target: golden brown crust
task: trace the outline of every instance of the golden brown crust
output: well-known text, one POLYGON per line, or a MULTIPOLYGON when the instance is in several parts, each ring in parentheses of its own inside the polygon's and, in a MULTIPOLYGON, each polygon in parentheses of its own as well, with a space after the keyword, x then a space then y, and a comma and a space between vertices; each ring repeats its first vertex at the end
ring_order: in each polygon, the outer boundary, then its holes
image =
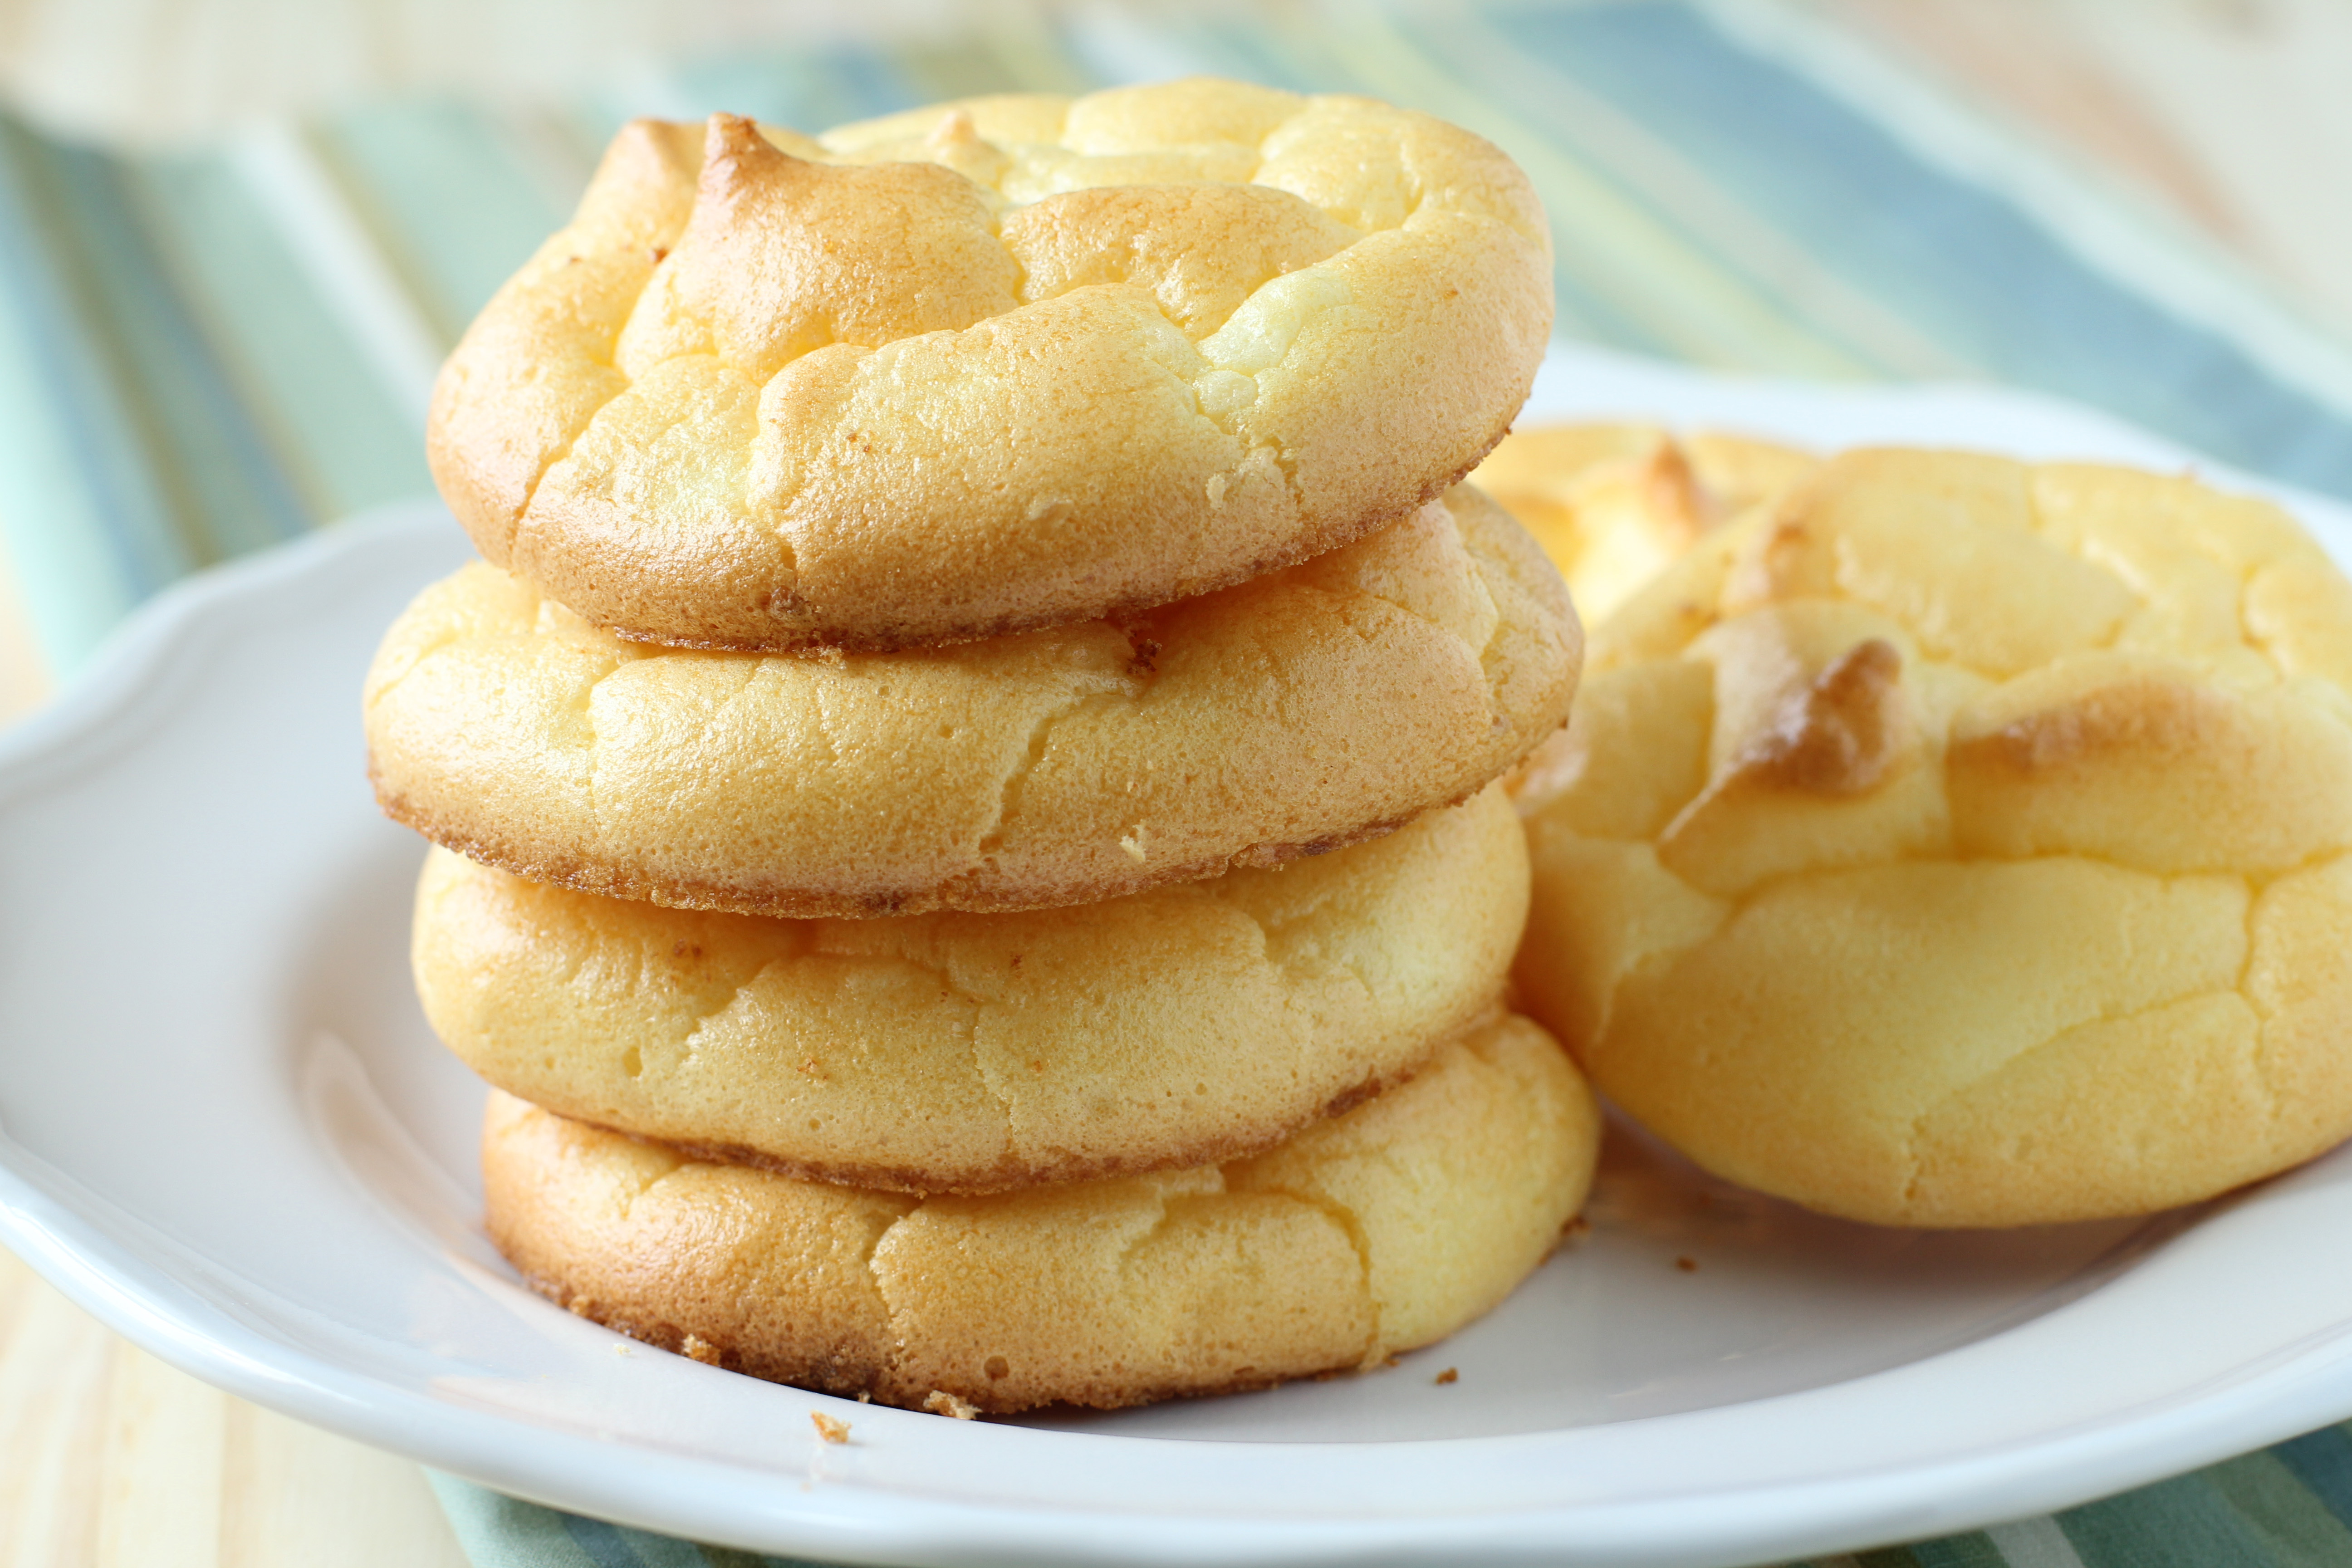
POLYGON ((1491 1308, 1550 1250, 1588 1189, 1601 1131, 1596 1105, 1554 1042, 1523 1019, 1504 1019, 1455 1043, 1413 1079, 1255 1158, 1176 1172, 978 1197, 911 1199, 706 1163, 584 1127, 493 1091, 483 1141, 486 1196, 491 1237, 533 1286, 575 1312, 654 1343, 773 1380, 919 1409, 956 1401, 995 1414, 1057 1402, 1108 1407, 1266 1384, 1337 1369, 1376 1367, 1391 1354, 1434 1341, 1491 1308))
POLYGON ((929 647, 1144 609, 1225 587, 1357 540, 1424 502, 1479 463, 1522 402, 1550 328, 1549 232, 1526 178, 1488 143, 1435 121, 1360 99, 1305 98, 1204 80, 1061 100, 971 100, 808 138, 722 114, 702 131, 646 121, 624 131, 575 216, 488 305, 443 371, 427 430, 436 479, 485 553, 594 623, 672 646, 762 650, 929 647))
POLYGON ((386 637, 367 687, 371 768, 385 810, 468 857, 536 880, 665 904, 798 918, 1042 908, 1092 901, 1354 843, 1486 785, 1564 717, 1580 659, 1580 633, 1558 577, 1521 531, 1476 493, 1461 489, 1373 538, 1285 572, 1140 617, 913 654, 800 658, 646 650, 592 628, 488 566, 471 567, 425 594, 386 637))
POLYGON ((413 951, 419 996, 437 1034, 492 1084, 573 1120, 797 1176, 893 1191, 979 1193, 1228 1160, 1265 1148, 1408 1074, 1494 1004, 1526 914, 1525 836, 1498 788, 1461 807, 1437 810, 1382 840, 1278 868, 1248 870, 1101 904, 1009 915, 935 914, 879 921, 782 921, 593 898, 517 879, 436 850, 418 888, 413 951))
POLYGON ((1516 976, 1527 1009, 1559 1033, 1604 1090, 1658 1133, 1719 1174, 1849 1217, 1904 1226, 2005 1226, 2136 1214, 2206 1197, 2295 1163, 2352 1131, 2352 968, 2338 952, 2352 909, 2352 584, 2277 510, 2152 475, 1948 454, 1865 451, 1832 460, 1766 511, 1705 541, 1601 627, 1570 731, 1524 790, 1537 892, 1516 976))

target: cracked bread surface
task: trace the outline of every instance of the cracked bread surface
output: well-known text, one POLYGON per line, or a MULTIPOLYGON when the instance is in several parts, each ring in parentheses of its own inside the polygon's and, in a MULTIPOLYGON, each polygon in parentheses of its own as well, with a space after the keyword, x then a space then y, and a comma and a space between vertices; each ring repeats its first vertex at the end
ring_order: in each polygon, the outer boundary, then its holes
POLYGON ((1473 468, 1506 430, 1529 387, 1552 321, 1549 230, 1526 176, 1493 145, 1438 121, 1373 101, 1200 80, 1065 97, 972 99, 810 136, 721 114, 703 127, 637 121, 615 139, 574 216, 485 308, 441 372, 428 419, 428 453, 440 490, 485 554, 595 624, 673 645, 750 649, 915 647, 1131 612, 1227 586, 1351 542, 1424 502, 1473 468))
POLYGON ((1255 1158, 1167 1173, 1035 1188, 993 1196, 915 1199, 708 1162, 570 1121, 493 1089, 482 1149, 489 1233, 535 1288, 579 1314, 674 1351, 695 1340, 718 1364, 773 1380, 919 1409, 940 1393, 994 1414, 1057 1402, 1107 1407, 1252 1387, 1329 1371, 1376 1367, 1389 1355, 1440 1339, 1497 1304, 1554 1247, 1589 1189, 1601 1131, 1596 1103, 1555 1041, 1524 1018, 1504 1017, 1454 1042, 1414 1079, 1255 1158))
POLYGON ((1021 909, 1090 902, 1361 841, 1481 789, 1564 721, 1581 658, 1581 632, 1557 574, 1521 529, 1475 491, 1461 487, 1370 538, 1283 572, 1139 617, 902 654, 796 657, 685 651, 628 642, 585 623, 512 576, 478 563, 425 592, 389 630, 368 677, 365 703, 372 772, 384 809, 442 844, 530 879, 680 907, 803 918, 1021 909))
POLYGON ((412 954, 420 1001, 441 1039, 488 1082, 571 1119, 814 1179, 914 1193, 974 1193, 1222 1161, 1264 1149, 1409 1073, 1496 1005, 1527 913, 1525 836, 1499 784, 1467 803, 1429 812, 1392 835, 1330 854, 1076 908, 994 915, 945 913, 886 920, 799 921, 671 910, 530 883, 435 848, 418 886, 412 954))
POLYGON ((2283 511, 2179 478, 1945 453, 1866 451, 1836 458, 1764 511, 1704 542, 1600 626, 1570 730, 1535 758, 1521 784, 1536 881, 1529 931, 1515 970, 1524 1007, 1562 1037, 1604 1093, 1698 1163, 1732 1180, 1843 1216, 1896 1226, 1996 1226, 2138 1214, 2205 1198, 2301 1163, 2352 1130, 2352 584, 2283 511))

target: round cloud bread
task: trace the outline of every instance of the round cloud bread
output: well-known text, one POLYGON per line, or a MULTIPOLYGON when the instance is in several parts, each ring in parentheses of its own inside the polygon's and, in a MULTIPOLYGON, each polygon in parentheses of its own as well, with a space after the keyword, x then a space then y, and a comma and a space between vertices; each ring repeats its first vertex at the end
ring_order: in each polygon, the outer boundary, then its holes
POLYGON ((1584 424, 1515 429, 1475 471, 1471 480, 1528 528, 1563 574, 1581 616, 1595 625, 1706 532, 1786 488, 1816 465, 1811 455, 1754 438, 1704 433, 1678 437, 1655 426, 1584 424))
POLYGON ((426 591, 389 631, 367 682, 367 730, 378 795, 390 814, 474 858, 537 880, 677 906, 800 917, 1026 909, 1089 902, 1357 841, 1478 791, 1565 719, 1580 657, 1580 633, 1558 576, 1526 534, 1476 492, 1460 489, 1368 540, 1274 575, 1116 625, 1102 622, 935 650, 817 658, 655 649, 594 629, 496 568, 476 564, 426 591))
POLYGON ((1525 835, 1498 784, 1463 806, 1431 812, 1391 836, 1326 856, 1070 909, 993 915, 947 913, 879 921, 792 921, 669 910, 530 883, 436 849, 419 887, 414 947, 418 992, 436 1032, 471 1068, 499 1087, 572 1119, 804 1176, 916 1193, 989 1191, 1229 1159, 1263 1149, 1406 1075, 1495 1003, 1526 917, 1525 835))
POLYGON ((594 623, 673 645, 775 651, 813 645, 876 650, 932 645, 1135 611, 1226 586, 1351 542, 1429 500, 1469 470, 1503 433, 1527 394, 1552 320, 1549 229, 1525 176, 1494 146, 1437 121, 1373 102, 1202 80, 1092 94, 975 99, 808 137, 722 115, 704 128, 639 121, 615 140, 576 215, 491 301, 451 357, 435 391, 427 438, 436 479, 485 554, 594 623))
POLYGON ((998 1414, 1057 1402, 1108 1407, 1256 1386, 1330 1370, 1363 1367, 1442 1337, 1493 1307, 1545 1257, 1584 1199, 1601 1133, 1594 1101, 1554 1041, 1523 1018, 1505 1018, 1455 1042, 1412 1080, 1255 1158, 1164 1173, 1034 1188, 998 1196, 916 1198, 799 1180, 744 1166, 708 1163, 565 1120, 493 1090, 483 1142, 488 1228, 499 1246, 537 1288, 572 1310, 641 1339, 761 1377, 914 1407, 956 1400, 998 1414))
POLYGON ((1525 788, 1537 891, 1517 974, 1528 1010, 1560 1034, 1604 1092, 1696 1160, 1727 1177, 1835 1214, 1887 1224, 1990 1226, 2141 1213, 2203 1198, 2302 1162, 2352 1131, 2352 586, 2282 512, 2179 479, 1948 454, 1864 451, 1834 460, 1767 511, 1704 542, 1602 627, 1570 734, 1525 788))

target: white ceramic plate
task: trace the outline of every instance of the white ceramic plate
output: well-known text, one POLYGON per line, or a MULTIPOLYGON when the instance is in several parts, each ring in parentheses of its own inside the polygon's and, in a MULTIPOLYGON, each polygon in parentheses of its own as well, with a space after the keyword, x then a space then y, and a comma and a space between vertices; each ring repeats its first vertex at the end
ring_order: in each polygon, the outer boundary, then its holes
MULTIPOLYGON (((671 1533, 806 1556, 891 1563, 1738 1563, 1935 1534, 2059 1507, 2352 1415, 2352 1157, 2346 1152, 2224 1204, 2161 1220, 1992 1236, 1909 1236, 1836 1224, 1714 1185, 1621 1137, 1591 1212, 1595 1227, 1486 1321, 1382 1373, 1120 1414, 974 1425, 846 1403, 751 1381, 625 1342, 522 1290, 478 1232, 472 1146, 480 1088, 431 1041, 406 985, 404 931, 419 843, 375 815, 362 774, 358 681, 381 629, 415 590, 467 554, 446 514, 420 507, 341 530, 166 594, 66 699, 0 743, 0 1237, 87 1308, 164 1358, 243 1395, 520 1495, 671 1533), (846 1447, 815 1441, 811 1409, 853 1424, 846 1447)), ((1830 446, 1888 438, 2179 466, 2183 453, 2105 419, 2038 400, 1972 390, 1850 390, 1713 379, 1592 353, 1548 365, 1529 417, 1640 415, 1830 446)), ((2342 558, 2352 513, 2291 497, 2342 558)))

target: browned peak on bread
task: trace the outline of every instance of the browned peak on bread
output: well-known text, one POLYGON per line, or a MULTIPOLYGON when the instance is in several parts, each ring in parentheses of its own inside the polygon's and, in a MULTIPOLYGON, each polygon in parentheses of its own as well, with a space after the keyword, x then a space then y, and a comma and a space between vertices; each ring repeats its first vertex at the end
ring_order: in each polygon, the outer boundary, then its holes
POLYGON ((961 329, 1014 308, 1023 270, 996 236, 993 214, 972 183, 946 166, 920 162, 844 166, 794 157, 765 140, 748 118, 713 115, 690 217, 668 259, 666 280, 679 317, 698 323, 709 335, 703 342, 663 344, 670 353, 712 352, 757 382, 807 353, 837 342, 872 348, 923 332, 961 329))
POLYGON ((1349 542, 1426 501, 1475 466, 1510 424, 1541 356, 1551 320, 1549 230, 1524 175, 1490 144, 1437 121, 1374 102, 1199 81, 1064 98, 974 99, 810 138, 723 114, 701 131, 641 121, 617 137, 577 214, 490 302, 450 358, 435 393, 427 445, 441 491, 486 553, 595 624, 675 646, 761 649, 922 647, 1139 610, 1224 586, 1349 542))
POLYGON ((1788 696, 1775 722, 1738 752, 1725 779, 1820 795, 1860 795, 1885 783, 1903 752, 1907 715, 1900 697, 1901 656, 1885 639, 1873 637, 1854 645, 1788 696))

